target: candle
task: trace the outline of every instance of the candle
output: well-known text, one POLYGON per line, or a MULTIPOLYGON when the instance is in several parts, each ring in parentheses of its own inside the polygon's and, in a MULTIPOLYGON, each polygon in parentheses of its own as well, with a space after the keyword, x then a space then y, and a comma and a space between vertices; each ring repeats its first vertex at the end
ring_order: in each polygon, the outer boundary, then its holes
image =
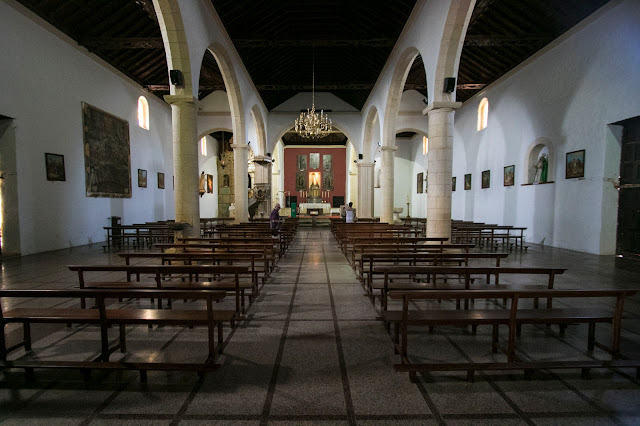
POLYGON ((409 203, 410 202, 408 193, 407 195, 407 203, 409 203))

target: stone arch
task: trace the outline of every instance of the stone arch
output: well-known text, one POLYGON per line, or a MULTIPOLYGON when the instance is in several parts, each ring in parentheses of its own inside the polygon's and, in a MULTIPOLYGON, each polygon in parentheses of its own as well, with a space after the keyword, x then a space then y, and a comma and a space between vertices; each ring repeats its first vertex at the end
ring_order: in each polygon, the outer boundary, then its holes
POLYGON ((451 101, 455 99, 455 90, 451 93, 445 93, 441 90, 435 90, 436 87, 443 87, 445 78, 457 76, 460 58, 467 29, 476 1, 477 0, 458 0, 451 3, 445 24, 439 50, 438 60, 435 74, 434 83, 431 88, 432 92, 429 98, 435 101, 451 101))
POLYGON ((378 116, 378 112, 376 106, 371 106, 367 114, 365 121, 365 125, 363 131, 363 160, 366 162, 373 162, 373 134, 374 136, 373 128, 377 122, 379 126, 380 121, 378 116))
POLYGON ((224 47, 218 43, 212 43, 207 49, 211 52, 218 65, 226 88, 231 112, 232 128, 234 136, 234 143, 243 145, 246 141, 246 133, 243 104, 239 82, 233 67, 233 62, 230 58, 224 47))
POLYGON ((416 47, 412 46, 407 48, 400 54, 393 72, 386 102, 384 117, 384 121, 382 137, 382 144, 385 146, 395 146, 395 124, 399 108, 405 83, 412 64, 415 59, 420 53, 416 47))
POLYGON ((544 137, 538 137, 528 146, 523 163, 523 182, 529 184, 533 183, 535 175, 535 167, 541 154, 547 152, 548 170, 547 182, 554 181, 556 156, 554 147, 551 139, 544 137))
POLYGON ((188 44, 186 41, 184 27, 179 5, 177 0, 162 0, 156 2, 155 9, 163 40, 167 62, 168 70, 179 70, 183 73, 184 82, 183 86, 170 85, 170 95, 176 94, 181 95, 189 94, 194 95, 197 89, 193 84, 192 74, 188 44))
MULTIPOLYGON (((273 152, 273 149, 281 139, 289 130, 293 128, 293 124, 289 123, 281 126, 276 132, 276 137, 272 140, 272 144, 269 152, 273 152)), ((354 140, 352 136, 350 131, 346 130, 346 126, 344 127, 340 125, 340 123, 333 122, 332 127, 342 132, 346 135, 348 140, 354 140)))
POLYGON ((266 147, 266 141, 265 124, 263 116, 261 111, 257 104, 254 104, 250 112, 255 124, 257 140, 257 146, 256 155, 266 155, 267 152, 266 147))

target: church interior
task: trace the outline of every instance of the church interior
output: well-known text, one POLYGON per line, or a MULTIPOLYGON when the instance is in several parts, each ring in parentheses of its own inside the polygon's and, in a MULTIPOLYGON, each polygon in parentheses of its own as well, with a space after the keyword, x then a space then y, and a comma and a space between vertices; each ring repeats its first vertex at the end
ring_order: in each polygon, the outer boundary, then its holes
POLYGON ((393 2, 197 0, 0 0, 0 424, 321 424, 325 425, 484 424, 640 424, 640 73, 640 2, 633 0, 403 0, 393 2))

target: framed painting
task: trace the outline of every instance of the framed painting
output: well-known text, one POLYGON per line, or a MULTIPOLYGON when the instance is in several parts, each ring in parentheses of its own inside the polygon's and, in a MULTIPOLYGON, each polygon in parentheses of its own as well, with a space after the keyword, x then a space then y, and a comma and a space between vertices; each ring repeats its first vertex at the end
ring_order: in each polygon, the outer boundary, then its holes
POLYGON ((584 177, 585 154, 585 150, 576 151, 570 152, 566 154, 566 179, 576 178, 580 178, 584 177))
POLYGON ((469 190, 471 189, 472 179, 472 175, 470 174, 465 174, 464 177, 464 190, 469 190))
POLYGON ((297 158, 297 170, 300 171, 306 171, 307 167, 307 156, 305 155, 298 155, 297 158))
POLYGON ((159 189, 163 189, 165 188, 164 177, 164 173, 160 172, 159 171, 157 175, 158 183, 158 187, 159 189))
POLYGON ((417 176, 417 193, 419 194, 423 193, 423 185, 424 177, 423 179, 424 174, 422 173, 418 173, 417 176))
POLYGON ((130 145, 129 132, 129 126, 127 121, 99 109, 83 102, 82 107, 84 153, 85 161, 85 176, 86 196, 93 197, 131 198, 131 191, 130 145))
POLYGON ((505 166, 504 169, 504 186, 514 186, 515 166, 516 165, 511 165, 509 166, 505 166))
POLYGON ((481 188, 484 189, 490 188, 490 170, 486 170, 482 172, 481 179, 481 188))
POLYGON ((320 167, 320 154, 318 153, 310 153, 309 156, 309 168, 312 169, 319 169, 320 167))
POLYGON ((138 187, 146 188, 147 186, 147 171, 142 169, 138 169, 138 187))
POLYGON ((306 179, 307 172, 298 171, 296 174, 295 191, 300 191, 307 190, 306 179))
POLYGON ((452 177, 452 191, 456 191, 456 177, 452 177))
POLYGON ((64 159, 63 155, 49 153, 45 153, 46 176, 48 181, 66 181, 64 159))
POLYGON ((327 191, 333 191, 334 189, 334 176, 333 172, 324 172, 322 176, 322 190, 327 191))
POLYGON ((323 155, 322 158, 322 167, 324 171, 331 171, 332 169, 332 155, 323 155))
POLYGON ((209 174, 207 174, 206 177, 206 182, 207 188, 206 192, 209 193, 213 193, 213 175, 209 174))

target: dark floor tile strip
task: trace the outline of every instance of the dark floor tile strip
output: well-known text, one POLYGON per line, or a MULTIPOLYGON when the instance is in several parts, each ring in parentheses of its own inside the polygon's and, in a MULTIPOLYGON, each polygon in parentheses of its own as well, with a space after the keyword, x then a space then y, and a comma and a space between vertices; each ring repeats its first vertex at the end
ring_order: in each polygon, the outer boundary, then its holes
POLYGON ((351 392, 345 358, 342 343, 336 309, 329 272, 329 268, 326 260, 326 256, 323 243, 322 248, 322 253, 324 261, 326 275, 332 315, 334 326, 334 332, 336 341, 336 345, 343 387, 343 391, 344 395, 348 421, 350 425, 357 425, 356 418, 351 392))
POLYGON ((434 420, 440 425, 445 425, 446 423, 443 418, 442 414, 439 411, 435 403, 429 394, 427 390, 422 381, 417 381, 416 385, 422 396, 424 400, 431 412, 434 420))
POLYGON ((281 337, 277 354, 274 364, 274 366, 265 401, 260 419, 260 426, 266 426, 268 423, 271 409, 281 363, 284 353, 284 349, 291 317, 295 303, 295 297, 299 278, 302 268, 304 257, 304 249, 301 257, 296 277, 295 284, 292 290, 291 298, 281 337))
MULTIPOLYGON (((506 394, 490 377, 483 372, 481 370, 479 374, 503 399, 518 415, 525 422, 530 425, 536 425, 515 402, 510 398, 506 394)), ((473 362, 471 358, 458 344, 454 342, 450 336, 446 334, 442 334, 449 343, 469 362, 473 362)))
POLYGON ((119 385, 117 389, 111 393, 107 399, 102 402, 88 417, 79 424, 79 426, 86 426, 98 417, 100 416, 100 412, 103 410, 120 395, 121 392, 134 380, 132 375, 132 379, 119 385))

